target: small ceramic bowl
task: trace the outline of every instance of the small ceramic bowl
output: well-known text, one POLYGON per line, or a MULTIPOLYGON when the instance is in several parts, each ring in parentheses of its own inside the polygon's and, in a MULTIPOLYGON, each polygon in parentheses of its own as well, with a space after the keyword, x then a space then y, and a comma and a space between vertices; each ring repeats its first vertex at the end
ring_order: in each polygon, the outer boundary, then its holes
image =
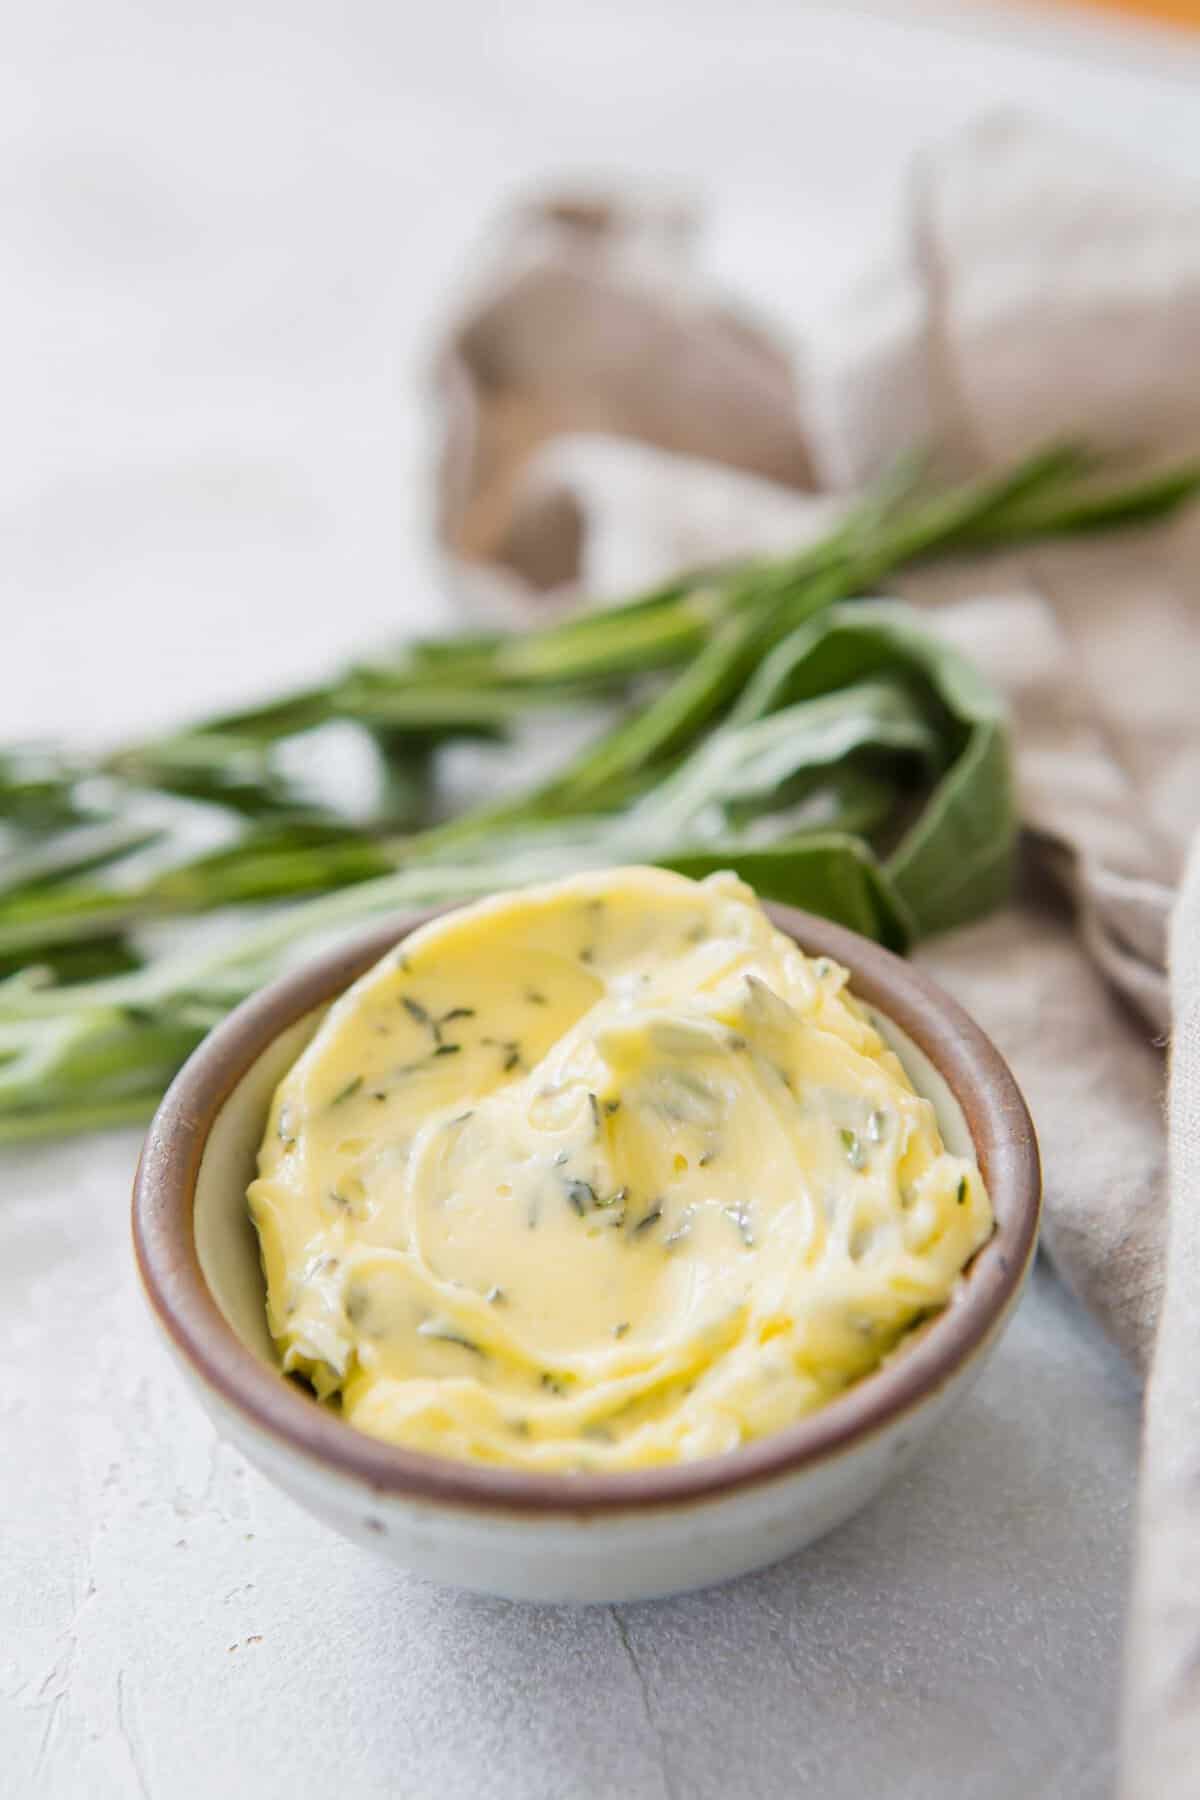
POLYGON ((807 1544, 871 1500, 974 1381, 1013 1312, 1036 1248, 1041 1174, 1033 1125, 1008 1067, 974 1023, 927 976, 860 936, 801 912, 770 906, 773 921, 808 952, 840 961, 918 1089, 934 1103, 948 1148, 977 1158, 993 1203, 997 1230, 973 1260, 950 1306, 911 1334, 881 1368, 796 1425, 720 1457, 643 1471, 592 1475, 536 1474, 434 1457, 385 1444, 355 1430, 280 1371, 266 1328, 264 1287, 257 1244, 244 1201, 273 1090, 338 994, 427 916, 391 921, 267 988, 216 1029, 178 1075, 150 1128, 134 1189, 133 1230, 138 1265, 150 1304, 193 1387, 217 1425, 266 1476, 343 1534, 420 1574, 465 1588, 538 1601, 618 1601, 688 1590, 763 1566, 807 1544))

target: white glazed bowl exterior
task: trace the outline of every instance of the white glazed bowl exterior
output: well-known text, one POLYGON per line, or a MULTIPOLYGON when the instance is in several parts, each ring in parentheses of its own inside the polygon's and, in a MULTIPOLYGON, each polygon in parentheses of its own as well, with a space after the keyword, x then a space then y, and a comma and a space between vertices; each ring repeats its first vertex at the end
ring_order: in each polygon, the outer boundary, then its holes
MULTIPOLYGON (((155 1275, 161 1206, 148 1225, 144 1215, 156 1207, 153 1131, 135 1197, 135 1235, 151 1301, 189 1379, 220 1433, 233 1441, 256 1467, 314 1515, 361 1545, 424 1577, 515 1599, 549 1602, 616 1602, 659 1596, 708 1585, 768 1564, 806 1545, 862 1507, 899 1471, 976 1379, 1016 1306, 1034 1251, 1035 1233, 1026 1230, 1002 1300, 963 1355, 932 1358, 931 1338, 946 1314, 922 1328, 853 1393, 884 1380, 899 1358, 929 1359, 932 1377, 896 1407, 800 1462, 690 1496, 620 1503, 621 1478, 608 1478, 606 1498, 593 1504, 587 1477, 554 1477, 559 1498, 551 1508, 525 1503, 519 1479, 511 1497, 408 1492, 283 1434, 212 1373, 174 1319, 155 1275)), ((243 1349, 283 1384, 266 1327, 263 1276, 245 1200, 274 1087, 316 1028, 324 1008, 317 1006, 274 1035, 232 1081, 192 1160, 191 1260, 221 1319, 243 1349)), ((915 1086, 932 1100, 948 1147, 969 1155, 974 1147, 964 1111, 946 1078, 907 1033, 876 1006, 875 1019, 900 1056, 915 1086)), ((825 948, 832 933, 842 961, 851 935, 814 920, 825 948)), ((973 1278, 969 1271, 948 1311, 971 1305, 973 1278)), ((354 1429, 327 1415, 323 1427, 362 1441, 354 1429)), ((743 1451, 704 1466, 733 1468, 743 1451)), ((846 1406, 842 1396, 823 1411, 846 1406)), ((887 954, 866 945, 875 960, 887 954)))

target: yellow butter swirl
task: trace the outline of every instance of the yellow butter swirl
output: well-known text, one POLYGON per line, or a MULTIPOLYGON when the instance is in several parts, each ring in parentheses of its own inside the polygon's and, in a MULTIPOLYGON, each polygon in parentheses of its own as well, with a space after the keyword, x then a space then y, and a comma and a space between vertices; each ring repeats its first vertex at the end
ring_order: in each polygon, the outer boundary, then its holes
POLYGON ((270 1327, 287 1369, 302 1372, 362 1430, 426 1452, 541 1470, 634 1468, 716 1454, 789 1424, 876 1366, 921 1315, 946 1303, 964 1266, 993 1229, 988 1197, 976 1166, 945 1152, 932 1105, 917 1093, 834 964, 808 958, 769 922, 749 889, 727 874, 697 883, 657 869, 598 872, 474 905, 421 929, 367 974, 335 1005, 276 1093, 249 1202, 263 1249, 270 1327))

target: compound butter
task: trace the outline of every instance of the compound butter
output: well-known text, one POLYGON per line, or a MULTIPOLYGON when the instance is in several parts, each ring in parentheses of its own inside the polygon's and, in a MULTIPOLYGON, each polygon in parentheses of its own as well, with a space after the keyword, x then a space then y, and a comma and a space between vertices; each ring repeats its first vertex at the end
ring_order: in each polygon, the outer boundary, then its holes
POLYGON ((421 928, 337 1002, 277 1091, 249 1199, 267 1274, 269 1324, 287 1370, 300 1372, 358 1428, 409 1448, 534 1470, 627 1469, 717 1454, 794 1422, 876 1366, 920 1316, 946 1303, 965 1265, 993 1229, 988 1197, 976 1166, 945 1152, 931 1103, 918 1095, 833 963, 806 956, 768 921, 750 890, 728 874, 701 881, 638 867, 592 874, 476 904, 421 928))

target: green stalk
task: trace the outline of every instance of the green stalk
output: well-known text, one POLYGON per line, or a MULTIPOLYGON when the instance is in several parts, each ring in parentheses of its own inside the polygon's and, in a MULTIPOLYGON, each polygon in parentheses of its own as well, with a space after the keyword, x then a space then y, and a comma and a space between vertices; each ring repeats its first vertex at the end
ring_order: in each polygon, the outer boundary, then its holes
POLYGON ((393 680, 371 669, 340 684, 333 692, 332 704, 339 717, 399 734, 469 737, 500 737, 519 726, 530 710, 568 710, 612 695, 612 681, 579 678, 529 689, 481 686, 473 688, 463 682, 450 686, 431 681, 393 680))
POLYGON ((77 825, 49 838, 40 837, 0 858, 0 896, 46 890, 122 861, 158 841, 162 833, 156 828, 137 828, 106 823, 77 825))
POLYGON ((736 697, 750 669, 786 634, 830 602, 867 591, 898 565, 932 553, 1066 530, 1093 530, 1155 518, 1188 500, 1200 483, 1200 466, 1190 464, 1121 489, 1077 491, 1092 464, 1078 447, 1058 445, 993 478, 914 501, 911 463, 821 542, 790 558, 757 559, 695 587, 676 580, 621 606, 579 615, 515 638, 479 634, 460 657, 454 642, 417 646, 408 665, 369 665, 325 690, 313 688, 119 757, 109 763, 151 780, 157 755, 163 766, 202 767, 208 755, 219 770, 222 745, 252 744, 261 756, 274 732, 309 728, 319 720, 348 716, 390 733, 482 735, 514 725, 531 704, 577 704, 623 667, 637 667, 651 645, 695 652, 665 689, 637 713, 618 722, 554 778, 403 841, 364 831, 331 845, 260 849, 254 842, 192 862, 125 893, 73 889, 45 899, 0 901, 0 957, 77 943, 143 922, 226 905, 306 894, 375 876, 388 866, 444 857, 502 827, 588 808, 623 805, 641 778, 683 754, 736 697), (464 670, 474 666, 485 680, 475 690, 466 685, 464 670))
POLYGON ((1066 445, 1043 452, 996 479, 970 485, 918 507, 892 526, 893 505, 869 506, 854 514, 829 541, 797 559, 754 564, 736 577, 729 591, 730 620, 650 707, 614 729, 542 793, 551 804, 580 803, 686 749, 736 695, 749 672, 782 637, 829 604, 865 592, 896 567, 934 549, 945 550, 1002 525, 1007 510, 1087 467, 1083 451, 1066 445))
POLYGON ((1030 495, 1007 506, 977 532, 977 541, 984 547, 1058 536, 1076 536, 1142 526, 1166 517, 1195 497, 1200 488, 1200 459, 1149 475, 1139 481, 1117 487, 1086 490, 1061 497, 1030 495))
MULTIPOLYGON (((47 1104, 20 1113, 0 1111, 0 1145, 31 1142, 40 1139, 56 1139, 84 1133, 147 1123, 152 1117, 164 1092, 165 1082, 157 1081, 146 1086, 141 1092, 113 1100, 70 1102, 59 1105, 47 1104)), ((7 1103, 0 1094, 0 1110, 7 1103)))
MULTIPOLYGON (((115 1122, 147 1111, 176 1065, 216 1019, 313 938, 377 916, 632 855, 698 871, 733 861, 777 894, 816 904, 888 940, 996 902, 1013 831, 1002 714, 969 705, 977 676, 948 675, 943 704, 966 708, 930 761, 940 798, 889 860, 845 827, 855 817, 883 833, 908 780, 921 731, 903 718, 904 679, 891 697, 873 678, 827 695, 842 760, 827 769, 817 748, 822 709, 785 717, 786 699, 766 701, 770 730, 741 708, 760 662, 786 638, 785 658, 835 630, 868 646, 886 640, 931 680, 948 652, 912 649, 922 635, 861 607, 828 609, 866 594, 895 567, 940 553, 1143 523, 1166 516, 1200 491, 1200 463, 1120 486, 1099 487, 1086 453, 1067 445, 1029 458, 1000 476, 933 495, 915 493, 911 468, 807 550, 678 579, 619 606, 577 615, 515 638, 491 633, 415 646, 404 656, 121 753, 102 766, 111 778, 190 793, 264 822, 241 841, 121 890, 93 878, 119 879, 124 863, 117 834, 20 842, 0 904, 0 967, 24 954, 114 966, 126 952, 117 930, 182 913, 321 892, 228 944, 61 988, 40 987, 28 971, 0 984, 0 1138, 115 1122), (269 758, 275 743, 335 719, 350 719, 378 734, 406 769, 442 738, 503 732, 533 705, 574 706, 648 675, 639 704, 550 779, 444 826, 408 835, 289 816, 295 801, 269 758), (747 820, 743 835, 670 837, 681 810, 698 821, 716 779, 747 820), (834 829, 811 823, 803 808, 824 798, 834 829), (707 774, 688 759, 711 748, 707 774)), ((79 817, 74 788, 86 768, 0 756, 0 816, 41 832, 79 817)))

